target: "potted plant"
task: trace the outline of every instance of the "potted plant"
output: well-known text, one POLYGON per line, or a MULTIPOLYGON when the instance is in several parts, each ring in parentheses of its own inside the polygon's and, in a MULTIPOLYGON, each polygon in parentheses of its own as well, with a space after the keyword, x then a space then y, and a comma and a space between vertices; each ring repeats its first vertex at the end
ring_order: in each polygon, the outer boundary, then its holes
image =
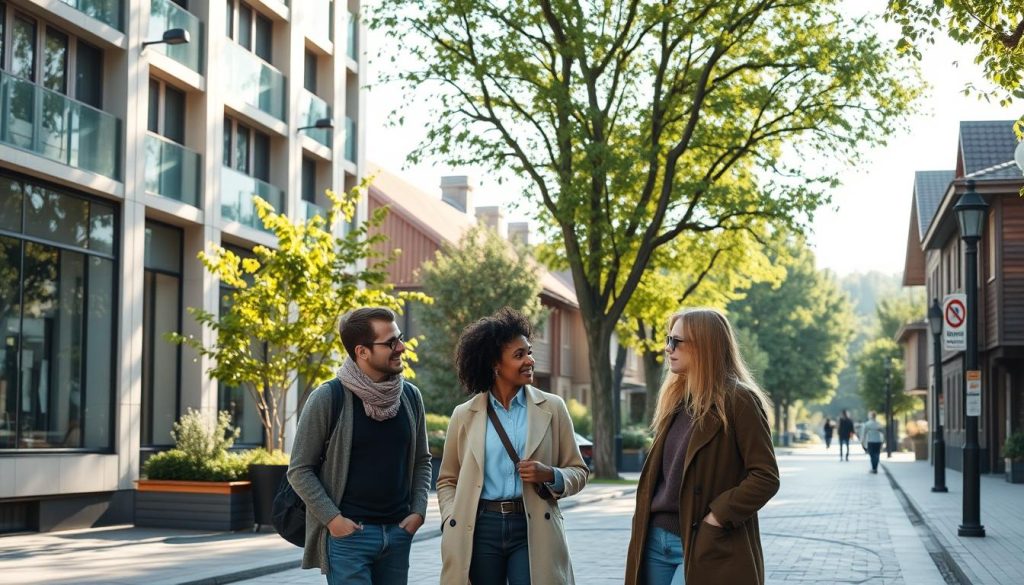
POLYGON ((1003 455, 1005 459, 1005 468, 1006 480, 1011 483, 1024 483, 1024 432, 1019 431, 1010 435, 1007 439, 1003 447, 1003 455))
POLYGON ((250 457, 249 453, 228 453, 238 432, 230 430, 230 415, 226 412, 220 412, 215 426, 211 427, 207 418, 197 411, 189 409, 175 424, 171 434, 176 447, 150 457, 144 465, 141 479, 136 482, 137 489, 134 500, 136 526, 149 527, 214 530, 237 530, 252 527, 251 483, 246 480, 250 457))
POLYGON ((430 490, 436 490, 436 484, 438 475, 449 422, 449 417, 438 414, 427 413, 425 416, 427 429, 428 445, 431 456, 432 470, 430 490))
MULTIPOLYGON (((276 236, 276 247, 255 246, 252 257, 242 258, 214 242, 210 251, 198 255, 206 270, 232 289, 225 297, 226 309, 216 315, 190 306, 188 310, 202 328, 216 333, 214 338, 169 334, 169 340, 187 345, 214 364, 206 373, 226 386, 245 388, 254 400, 264 432, 264 449, 270 453, 283 453, 288 420, 298 412, 286 410, 286 394, 297 387, 299 409, 310 391, 334 375, 344 353, 337 325, 340 316, 360 306, 381 305, 400 312, 405 301, 412 299, 429 302, 429 297, 413 292, 391 293, 387 280, 386 263, 375 250, 384 237, 368 232, 382 223, 387 210, 376 211, 369 221, 336 238, 330 230, 341 221, 350 221, 365 183, 343 197, 327 190, 326 194, 333 204, 326 219, 319 214, 296 224, 258 196, 252 199, 265 229, 276 236)), ((273 502, 282 471, 277 468, 278 483, 270 479, 256 483, 255 502, 273 502)), ((261 520, 269 516, 269 508, 256 511, 261 520)), ((406 343, 410 352, 415 348, 415 339, 406 343)), ((277 461, 285 461, 278 455, 269 455, 277 461)))
POLYGON ((923 420, 915 420, 907 422, 906 427, 907 436, 915 454, 915 460, 928 460, 928 422, 923 420))
POLYGON ((639 425, 634 425, 622 429, 622 465, 619 471, 626 472, 637 472, 641 471, 648 452, 653 441, 647 428, 639 425))

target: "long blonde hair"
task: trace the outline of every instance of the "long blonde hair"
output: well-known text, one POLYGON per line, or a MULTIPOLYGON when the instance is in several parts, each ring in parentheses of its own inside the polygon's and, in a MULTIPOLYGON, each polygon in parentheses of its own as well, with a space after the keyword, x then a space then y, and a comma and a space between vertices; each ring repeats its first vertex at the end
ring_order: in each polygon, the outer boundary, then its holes
POLYGON ((677 321, 682 320, 685 343, 691 354, 685 373, 677 374, 668 371, 662 385, 652 424, 653 429, 658 436, 665 431, 679 408, 686 408, 697 425, 711 412, 721 420, 725 428, 728 424, 725 413, 725 399, 729 392, 750 392, 767 413, 770 409, 770 400, 753 379, 741 355, 731 326, 725 315, 716 309, 702 308, 690 308, 673 314, 668 321, 668 331, 672 330, 677 321))

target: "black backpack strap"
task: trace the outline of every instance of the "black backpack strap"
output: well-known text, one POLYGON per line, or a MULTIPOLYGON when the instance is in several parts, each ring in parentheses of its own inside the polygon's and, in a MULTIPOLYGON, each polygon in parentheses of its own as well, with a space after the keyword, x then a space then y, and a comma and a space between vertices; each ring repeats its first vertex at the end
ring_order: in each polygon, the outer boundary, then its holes
POLYGON ((336 377, 328 382, 331 393, 331 416, 328 434, 325 439, 321 458, 321 462, 326 458, 328 447, 342 410, 344 401, 343 388, 341 381, 336 377))

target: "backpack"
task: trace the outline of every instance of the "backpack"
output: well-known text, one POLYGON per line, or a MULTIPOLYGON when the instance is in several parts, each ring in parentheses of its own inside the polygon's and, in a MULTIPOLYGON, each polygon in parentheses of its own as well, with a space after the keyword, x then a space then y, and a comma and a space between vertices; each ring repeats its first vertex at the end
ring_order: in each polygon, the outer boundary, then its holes
MULTIPOLYGON (((306 511, 305 503, 292 487, 285 474, 279 485, 273 501, 272 510, 272 525, 279 535, 287 541, 299 547, 304 547, 305 543, 306 511)), ((322 465, 327 453, 330 440, 341 412, 343 403, 342 384, 336 377, 329 381, 331 393, 331 416, 330 429, 324 444, 321 460, 322 465)))
MULTIPOLYGON (((287 541, 299 547, 305 547, 306 507, 305 503, 294 490, 286 475, 282 479, 273 501, 272 510, 272 524, 279 535, 287 541)), ((326 457, 331 437, 341 413, 344 400, 342 384, 338 378, 333 378, 328 383, 331 390, 331 418, 330 429, 325 440, 321 458, 321 467, 326 457)), ((403 381, 403 392, 406 396, 415 416, 419 415, 414 393, 411 386, 407 381, 403 381)))

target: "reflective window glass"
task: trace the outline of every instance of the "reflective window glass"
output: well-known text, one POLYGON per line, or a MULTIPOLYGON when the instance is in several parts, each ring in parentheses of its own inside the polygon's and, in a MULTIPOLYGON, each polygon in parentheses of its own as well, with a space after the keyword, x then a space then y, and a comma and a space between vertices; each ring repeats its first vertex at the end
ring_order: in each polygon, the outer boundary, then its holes
POLYGON ((114 246, 114 224, 115 212, 113 207, 98 203, 93 202, 90 204, 89 249, 100 253, 113 254, 114 246))
POLYGON ((111 437, 114 359, 111 350, 114 337, 114 261, 93 256, 89 258, 85 353, 86 357, 86 384, 84 417, 85 425, 85 448, 107 448, 111 446, 111 437))
POLYGON ((153 222, 147 222, 145 229, 145 246, 144 261, 145 267, 177 274, 181 272, 181 265, 182 231, 176 228, 153 222))
POLYGON ((64 244, 85 247, 88 233, 88 202, 79 198, 71 197, 52 190, 33 185, 26 188, 25 215, 25 233, 64 244))
POLYGON ((20 183, 4 176, 0 176, 0 229, 8 230, 17 232, 21 231, 21 226, 22 206, 23 198, 20 183))
POLYGON ((42 66, 43 87, 63 94, 67 93, 68 36, 47 26, 42 66))
POLYGON ((21 303, 20 299, 21 265, 21 242, 16 239, 0 236, 0 449, 8 449, 17 447, 18 383, 18 353, 20 330, 21 303))
POLYGON ((76 82, 75 95, 77 99, 98 109, 102 109, 103 83, 103 51, 79 39, 76 42, 76 72, 75 76, 76 82))
POLYGON ((23 78, 35 81, 36 27, 35 22, 19 16, 14 19, 12 30, 12 38, 11 73, 23 78))

